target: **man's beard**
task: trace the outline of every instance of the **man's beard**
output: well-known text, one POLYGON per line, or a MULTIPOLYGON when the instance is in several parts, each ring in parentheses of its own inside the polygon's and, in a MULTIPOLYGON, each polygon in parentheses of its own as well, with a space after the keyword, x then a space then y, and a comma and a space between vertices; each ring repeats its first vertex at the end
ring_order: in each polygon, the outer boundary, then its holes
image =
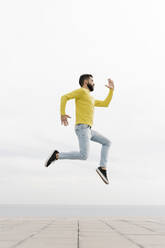
POLYGON ((87 83, 87 85, 90 91, 93 91, 94 90, 94 86, 89 83, 87 83))

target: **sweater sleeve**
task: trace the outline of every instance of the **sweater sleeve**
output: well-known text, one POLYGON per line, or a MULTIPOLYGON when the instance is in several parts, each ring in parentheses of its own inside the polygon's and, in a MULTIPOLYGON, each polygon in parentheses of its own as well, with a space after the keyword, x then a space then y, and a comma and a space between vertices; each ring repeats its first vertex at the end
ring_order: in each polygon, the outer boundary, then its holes
POLYGON ((82 93, 82 89, 80 88, 78 89, 77 89, 62 96, 61 95, 60 109, 61 115, 65 115, 66 114, 65 111, 67 101, 74 98, 76 99, 80 97, 82 93))
POLYGON ((106 100, 99 100, 95 99, 95 101, 94 106, 99 107, 108 107, 113 95, 114 89, 110 88, 112 89, 109 89, 109 91, 108 96, 104 99, 106 100))

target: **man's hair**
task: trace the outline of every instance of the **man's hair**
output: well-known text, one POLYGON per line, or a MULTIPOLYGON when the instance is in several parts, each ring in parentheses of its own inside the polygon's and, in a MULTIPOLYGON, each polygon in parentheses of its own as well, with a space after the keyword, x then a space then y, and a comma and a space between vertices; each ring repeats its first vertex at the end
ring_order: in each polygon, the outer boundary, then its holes
POLYGON ((94 77, 90 74, 84 74, 80 76, 79 81, 80 86, 82 87, 84 83, 84 80, 91 78, 89 77, 94 77))

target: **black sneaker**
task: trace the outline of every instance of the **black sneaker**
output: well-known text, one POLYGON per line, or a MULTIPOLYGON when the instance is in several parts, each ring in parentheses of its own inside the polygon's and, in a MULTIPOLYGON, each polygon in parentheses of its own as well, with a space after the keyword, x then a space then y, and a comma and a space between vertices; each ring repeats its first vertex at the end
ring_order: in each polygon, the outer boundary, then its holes
POLYGON ((56 150, 55 150, 51 156, 45 164, 45 167, 48 167, 53 161, 57 160, 56 155, 56 154, 60 152, 56 150))
POLYGON ((107 171, 106 170, 101 168, 102 167, 98 167, 96 170, 96 171, 102 179, 106 184, 110 184, 109 183, 107 176, 107 171))

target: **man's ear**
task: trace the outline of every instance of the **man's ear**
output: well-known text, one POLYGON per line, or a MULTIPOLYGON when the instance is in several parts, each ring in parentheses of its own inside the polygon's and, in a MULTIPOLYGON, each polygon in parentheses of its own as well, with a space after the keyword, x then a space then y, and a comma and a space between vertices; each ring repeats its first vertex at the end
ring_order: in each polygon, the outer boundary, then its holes
POLYGON ((83 86, 84 85, 88 82, 85 78, 84 82, 83 86))

